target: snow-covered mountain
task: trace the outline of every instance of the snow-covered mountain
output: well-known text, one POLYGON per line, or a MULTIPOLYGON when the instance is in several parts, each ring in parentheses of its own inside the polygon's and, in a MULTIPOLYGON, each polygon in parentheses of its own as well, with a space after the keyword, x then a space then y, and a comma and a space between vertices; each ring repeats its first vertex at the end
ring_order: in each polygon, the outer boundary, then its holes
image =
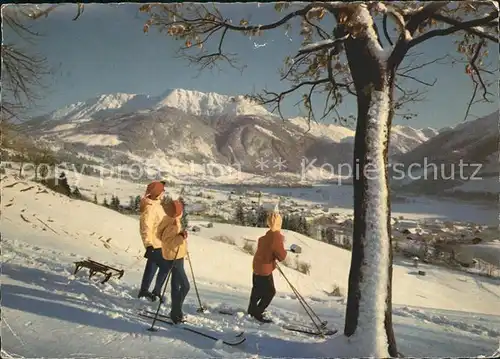
POLYGON ((406 168, 413 164, 413 168, 420 167, 418 171, 412 171, 415 180, 411 180, 407 177, 398 184, 406 189, 423 193, 450 193, 456 196, 461 194, 474 192, 479 196, 485 196, 497 201, 496 197, 500 189, 498 178, 500 168, 498 160, 499 156, 498 146, 499 142, 498 126, 499 112, 497 111, 490 115, 441 130, 437 135, 417 146, 413 150, 394 156, 393 161, 402 164, 406 168))
MULTIPOLYGON (((68 106, 25 123, 26 132, 39 139, 50 142, 56 149, 80 156, 99 158, 99 162, 126 163, 132 162, 149 163, 154 162, 154 166, 166 167, 172 159, 183 162, 230 164, 239 163, 244 171, 252 173, 277 173, 274 161, 285 160, 287 172, 300 173, 303 159, 307 158, 308 163, 315 161, 315 167, 328 163, 335 167, 345 163, 351 163, 354 141, 354 130, 334 124, 323 124, 311 123, 310 130, 305 118, 291 118, 284 122, 261 106, 252 102, 243 96, 232 96, 173 88, 157 96, 118 93, 103 95, 68 106), (268 161, 261 166, 257 167, 261 160, 268 161)), ((405 153, 427 140, 437 131, 430 129, 419 130, 404 126, 395 126, 391 134, 390 155, 405 153)))
POLYGON ((37 120, 66 121, 77 121, 99 119, 108 116, 119 114, 163 109, 169 107, 178 109, 188 114, 200 116, 217 116, 228 115, 235 116, 240 115, 275 116, 264 108, 241 95, 232 96, 181 89, 170 89, 157 96, 141 94, 114 93, 110 94, 103 94, 85 101, 74 103, 37 118, 37 120))
POLYGON ((166 107, 171 107, 179 109, 186 113, 201 116, 214 116, 229 115, 234 116, 243 115, 274 116, 262 106, 252 102, 241 95, 237 96, 230 96, 213 93, 205 93, 197 91, 178 89, 174 89, 168 91, 161 95, 159 100, 154 109, 160 109, 166 107))
POLYGON ((46 119, 54 121, 64 121, 66 122, 91 120, 97 118, 101 115, 109 114, 115 111, 124 113, 129 112, 134 112, 142 110, 148 110, 157 103, 157 98, 146 95, 142 95, 121 93, 116 93, 112 94, 104 94, 88 100, 71 104, 55 111, 39 119, 46 119))

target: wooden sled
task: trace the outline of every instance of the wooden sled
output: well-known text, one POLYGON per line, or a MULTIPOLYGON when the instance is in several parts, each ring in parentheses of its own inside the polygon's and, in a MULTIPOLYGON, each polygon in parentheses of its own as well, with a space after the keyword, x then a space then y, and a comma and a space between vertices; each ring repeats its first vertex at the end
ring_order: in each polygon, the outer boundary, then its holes
POLYGON ((115 268, 109 266, 92 260, 90 259, 81 261, 75 262, 75 269, 74 274, 76 274, 80 269, 84 267, 89 269, 89 279, 98 272, 102 274, 106 277, 101 281, 101 285, 107 282, 110 278, 114 276, 119 279, 123 277, 124 273, 123 269, 119 270, 115 268))

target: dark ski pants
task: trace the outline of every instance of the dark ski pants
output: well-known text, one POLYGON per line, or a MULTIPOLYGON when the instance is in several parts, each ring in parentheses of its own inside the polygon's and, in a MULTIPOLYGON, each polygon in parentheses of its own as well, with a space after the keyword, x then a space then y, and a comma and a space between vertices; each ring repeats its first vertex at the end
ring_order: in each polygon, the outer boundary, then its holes
POLYGON ((176 319, 183 319, 183 313, 182 308, 185 299, 190 289, 190 284, 184 268, 184 258, 173 260, 163 260, 163 270, 168 273, 171 269, 171 310, 170 317, 175 320, 176 319))
POLYGON ((158 269, 155 286, 152 292, 159 295, 161 292, 162 288, 167 276, 168 272, 163 269, 164 265, 161 263, 165 261, 162 255, 161 248, 152 250, 147 259, 141 284, 141 291, 149 291, 150 286, 158 269))
POLYGON ((253 316, 260 317, 270 304, 276 294, 276 290, 274 284, 273 275, 266 276, 262 276, 254 274, 252 279, 253 283, 248 310, 248 313, 253 316))

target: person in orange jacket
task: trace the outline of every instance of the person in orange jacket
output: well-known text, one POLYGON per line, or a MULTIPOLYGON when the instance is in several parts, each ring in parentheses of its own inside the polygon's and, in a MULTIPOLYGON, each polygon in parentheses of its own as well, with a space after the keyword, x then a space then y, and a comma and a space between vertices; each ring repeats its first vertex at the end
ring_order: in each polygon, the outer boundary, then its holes
POLYGON ((282 219, 279 213, 276 210, 267 216, 267 224, 269 228, 265 235, 259 238, 256 252, 253 259, 253 275, 252 280, 253 284, 248 309, 248 314, 262 323, 268 323, 272 321, 264 317, 263 314, 272 301, 276 293, 273 276, 273 272, 276 268, 276 260, 280 262, 286 259, 287 252, 284 246, 284 237, 281 233, 282 219))

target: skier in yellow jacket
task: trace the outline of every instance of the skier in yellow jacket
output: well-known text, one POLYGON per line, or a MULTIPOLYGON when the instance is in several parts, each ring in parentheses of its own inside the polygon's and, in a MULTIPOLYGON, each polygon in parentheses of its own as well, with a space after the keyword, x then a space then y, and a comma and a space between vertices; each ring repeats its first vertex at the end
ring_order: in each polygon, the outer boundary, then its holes
MULTIPOLYGON (((175 200, 167 203, 164 208, 166 214, 160 226, 164 229, 161 236, 162 252, 162 256, 164 260, 162 263, 162 270, 167 272, 171 271, 171 308, 170 317, 174 323, 182 322, 184 318, 182 307, 186 296, 190 289, 190 284, 184 268, 184 259, 187 254, 187 231, 181 227, 181 219, 183 212, 183 207, 181 201, 175 200)), ((159 299, 164 300, 164 298, 159 299)))
POLYGON ((160 234, 163 232, 162 223, 165 213, 161 203, 165 193, 164 185, 160 182, 156 181, 151 183, 147 187, 146 192, 140 203, 140 233, 146 252, 144 256, 147 260, 138 296, 139 298, 146 297, 153 301, 160 295, 162 286, 166 279, 168 273, 161 269, 163 260, 161 250, 162 245, 160 234), (155 286, 152 292, 149 291, 150 286, 158 269, 159 269, 156 280, 155 286))

